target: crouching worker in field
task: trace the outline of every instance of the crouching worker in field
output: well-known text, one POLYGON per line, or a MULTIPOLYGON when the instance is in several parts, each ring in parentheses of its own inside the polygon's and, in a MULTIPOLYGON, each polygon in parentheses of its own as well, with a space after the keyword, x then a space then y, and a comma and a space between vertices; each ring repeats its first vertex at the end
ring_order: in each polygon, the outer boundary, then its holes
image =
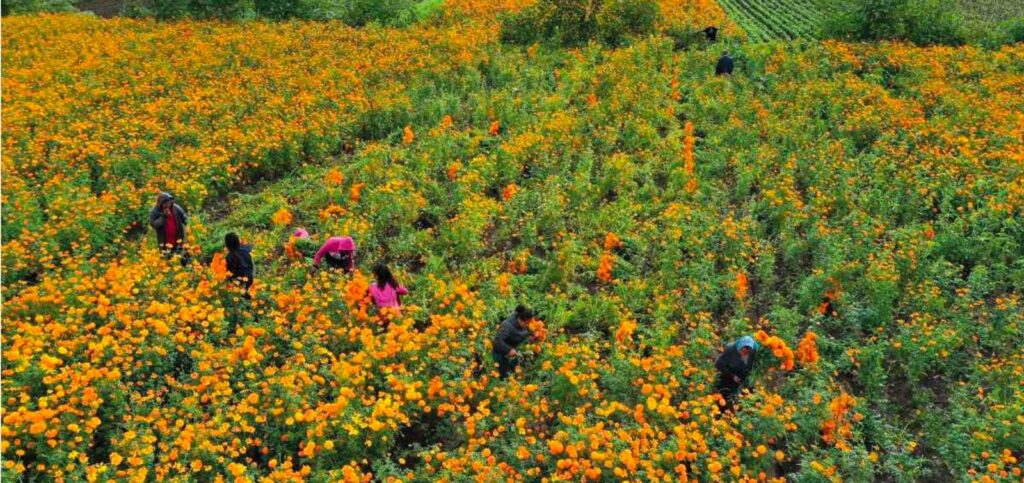
POLYGON ((389 315, 399 313, 401 305, 401 296, 407 294, 408 290, 397 281, 388 267, 383 264, 377 264, 373 270, 375 277, 375 283, 371 284, 369 292, 378 310, 383 318, 387 319, 389 315))
POLYGON ((727 52, 723 52, 722 56, 718 60, 716 65, 715 72, 716 75, 732 75, 734 68, 734 63, 732 58, 727 52))
POLYGON ((715 390, 726 400, 726 409, 731 409, 734 401, 740 390, 742 384, 753 368, 757 348, 757 344, 751 336, 745 336, 728 345, 715 361, 715 366, 718 372, 718 377, 715 390))
POLYGON ((158 194, 156 205, 151 211, 149 217, 150 224, 154 229, 159 247, 168 258, 174 255, 180 255, 183 267, 189 263, 190 257, 184 249, 185 233, 188 217, 186 211, 176 202, 174 197, 168 193, 162 192, 158 194))
POLYGON ((314 270, 319 268, 321 260, 326 260, 327 265, 331 268, 338 269, 342 269, 346 274, 351 273, 354 269, 354 259, 355 245, 353 239, 347 236, 341 237, 331 237, 323 244, 314 256, 313 265, 314 270))
POLYGON ((244 289, 243 297, 247 299, 251 298, 249 290, 254 280, 254 266, 251 254, 251 245, 242 245, 237 234, 233 233, 229 233, 225 235, 225 245, 228 250, 228 254, 225 259, 227 269, 230 274, 229 280, 244 289))
POLYGON ((519 354, 516 348, 529 339, 531 335, 528 325, 529 321, 533 319, 534 315, 531 310, 519 304, 515 309, 515 313, 501 323, 497 334, 492 343, 492 355, 498 364, 500 377, 504 380, 509 374, 514 372, 519 360, 519 354))

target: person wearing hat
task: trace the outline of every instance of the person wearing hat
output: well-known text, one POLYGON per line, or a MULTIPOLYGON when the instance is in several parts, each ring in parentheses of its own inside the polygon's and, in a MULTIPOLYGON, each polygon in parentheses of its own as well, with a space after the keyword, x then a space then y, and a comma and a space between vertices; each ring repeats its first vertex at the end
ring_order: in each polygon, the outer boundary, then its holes
POLYGON ((251 255, 251 245, 242 245, 237 234, 232 232, 225 235, 225 245, 228 250, 228 254, 225 259, 227 271, 231 274, 229 280, 243 288, 245 298, 250 298, 249 290, 254 280, 254 264, 251 255))
POLYGON ((335 269, 340 268, 346 273, 351 273, 354 269, 354 259, 355 245, 353 239, 347 235, 340 237, 331 237, 323 244, 314 256, 313 265, 314 270, 319 268, 321 260, 325 260, 328 266, 335 269))
POLYGON ((501 379, 505 379, 510 374, 514 372, 518 362, 519 353, 515 349, 530 338, 531 333, 527 323, 534 318, 533 311, 520 304, 511 316, 502 322, 496 335, 492 342, 492 354, 499 367, 499 372, 501 379))
POLYGON ((158 193, 156 204, 151 211, 149 217, 150 225, 154 229, 159 247, 169 256, 175 254, 182 255, 181 261, 182 265, 186 265, 189 258, 183 247, 186 236, 187 212, 177 203, 172 195, 165 192, 158 193))
POLYGON ((726 346, 715 362, 715 366, 718 372, 718 377, 715 390, 726 400, 727 405, 731 407, 732 403, 739 392, 741 385, 753 368, 757 347, 756 341, 750 336, 745 336, 726 346))

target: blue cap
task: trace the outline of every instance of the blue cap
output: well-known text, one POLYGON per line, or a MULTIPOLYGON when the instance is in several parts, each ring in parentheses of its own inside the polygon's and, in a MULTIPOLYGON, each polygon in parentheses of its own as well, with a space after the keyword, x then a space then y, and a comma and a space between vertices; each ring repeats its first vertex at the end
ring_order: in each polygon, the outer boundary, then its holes
POLYGON ((750 336, 744 336, 735 341, 735 346, 737 350, 746 347, 748 347, 755 351, 758 349, 758 345, 754 338, 750 336))

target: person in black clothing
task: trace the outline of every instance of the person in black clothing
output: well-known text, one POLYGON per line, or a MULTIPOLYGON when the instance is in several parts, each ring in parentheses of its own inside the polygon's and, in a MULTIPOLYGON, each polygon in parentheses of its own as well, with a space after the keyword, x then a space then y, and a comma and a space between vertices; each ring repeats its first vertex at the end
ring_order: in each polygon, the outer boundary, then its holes
POLYGON ((731 407, 734 400, 739 391, 742 383, 750 373, 754 364, 757 347, 755 340, 749 336, 745 336, 726 346, 724 350, 715 361, 715 366, 718 372, 716 390, 726 401, 727 407, 731 407))
POLYGON ((709 26, 703 31, 706 37, 709 42, 714 42, 717 40, 717 36, 718 28, 714 26, 709 26))
POLYGON ((243 288, 245 298, 250 298, 249 290, 254 280, 254 266, 251 255, 251 245, 241 245, 238 235, 234 233, 229 233, 225 235, 225 245, 228 250, 228 254, 226 258, 226 263, 227 269, 230 274, 229 280, 243 288))
POLYGON ((730 75, 733 73, 734 65, 733 59, 729 56, 728 52, 724 52, 720 58, 717 62, 715 70, 715 75, 730 75))
POLYGON ((531 337, 531 333, 527 324, 534 316, 531 310, 519 304, 512 316, 502 322, 498 332, 492 343, 492 354, 499 367, 500 378, 505 379, 510 374, 514 372, 518 362, 519 353, 515 349, 531 337))

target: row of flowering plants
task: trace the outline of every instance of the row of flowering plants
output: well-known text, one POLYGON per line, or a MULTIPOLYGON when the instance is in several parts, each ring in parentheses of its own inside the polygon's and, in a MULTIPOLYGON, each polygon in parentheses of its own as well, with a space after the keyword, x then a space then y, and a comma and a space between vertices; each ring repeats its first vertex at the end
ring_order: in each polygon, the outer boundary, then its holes
MULTIPOLYGON (((227 200, 225 209, 192 212, 193 263, 184 268, 161 257, 147 238, 113 238, 126 255, 67 256, 30 283, 5 284, 3 342, 3 477, 71 481, 172 479, 214 481, 579 481, 824 481, 888 479, 1020 480, 1024 402, 1021 391, 1021 230, 1021 47, 983 50, 835 44, 758 45, 740 51, 747 72, 727 80, 711 76, 716 51, 673 52, 669 41, 656 38, 616 52, 594 46, 571 51, 493 46, 493 24, 483 21, 480 45, 466 44, 461 68, 437 67, 451 60, 412 56, 395 62, 433 72, 415 80, 368 61, 364 75, 380 82, 366 102, 400 105, 401 115, 336 158, 315 156, 281 179, 227 200), (734 413, 726 413, 715 391, 714 356, 740 334, 758 340, 757 364, 734 413), (519 374, 500 381, 490 358, 490 338, 518 302, 537 310, 519 374), (228 285, 219 241, 230 230, 253 244, 258 276, 250 302, 228 285), (367 298, 370 266, 387 261, 410 291, 401 316, 382 319, 367 298), (358 248, 355 274, 309 273, 310 252, 329 235, 353 235, 358 248), (312 242, 290 238, 300 225, 312 232, 312 242)), ((275 62, 253 51, 246 57, 208 55, 226 73, 275 62)), ((97 35, 118 25, 74 19, 56 37, 97 35)), ((4 255, 27 256, 29 230, 8 232, 5 210, 4 255)), ((326 35, 310 24, 256 26, 304 38, 326 35)), ((17 29, 4 43, 21 41, 42 18, 3 20, 17 29)), ((199 159, 188 171, 196 186, 215 188, 199 159)), ((190 24, 125 24, 149 35, 190 24)), ((338 75, 325 60, 304 67, 313 77, 338 75)), ((234 26, 203 25, 190 35, 217 37, 234 26)), ((169 178, 156 179, 132 190, 139 197, 169 178)), ((123 179, 112 166, 96 165, 104 177, 123 179)), ((16 171, 10 186, 36 189, 16 171)), ((37 68, 57 78, 68 75, 46 66, 37 68)), ((30 109, 15 95, 12 109, 30 109)), ((301 121, 296 132, 318 131, 301 121)))

